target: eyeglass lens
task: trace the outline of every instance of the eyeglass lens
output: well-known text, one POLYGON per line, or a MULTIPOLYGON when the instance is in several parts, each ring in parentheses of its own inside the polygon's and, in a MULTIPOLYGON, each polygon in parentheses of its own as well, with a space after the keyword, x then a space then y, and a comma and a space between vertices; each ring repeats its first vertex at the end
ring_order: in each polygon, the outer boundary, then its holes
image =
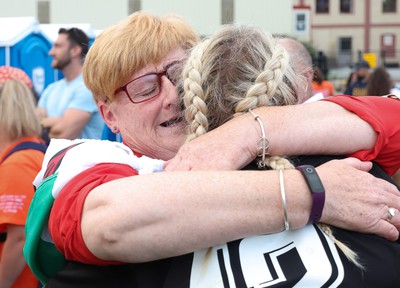
POLYGON ((165 71, 158 73, 153 73, 145 75, 133 81, 127 85, 126 89, 131 98, 135 102, 140 102, 148 100, 156 96, 160 93, 161 89, 161 76, 166 75, 173 85, 176 85, 181 76, 181 69, 182 65, 178 62, 173 62, 165 71))

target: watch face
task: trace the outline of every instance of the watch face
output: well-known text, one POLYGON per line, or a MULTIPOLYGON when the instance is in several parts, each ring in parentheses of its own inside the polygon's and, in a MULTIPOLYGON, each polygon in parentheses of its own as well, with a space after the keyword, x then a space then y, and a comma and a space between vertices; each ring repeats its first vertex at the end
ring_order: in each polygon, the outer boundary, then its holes
POLYGON ((298 168, 302 171, 304 175, 307 179, 307 181, 310 187, 311 192, 314 193, 319 193, 324 192, 324 188, 322 183, 314 167, 310 166, 299 166, 298 168))

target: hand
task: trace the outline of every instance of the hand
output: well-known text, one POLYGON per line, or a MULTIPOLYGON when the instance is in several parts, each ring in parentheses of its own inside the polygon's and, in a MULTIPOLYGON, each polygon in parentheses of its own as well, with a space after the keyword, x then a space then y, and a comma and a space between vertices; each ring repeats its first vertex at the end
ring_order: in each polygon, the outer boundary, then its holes
POLYGON ((396 187, 387 181, 377 178, 363 171, 369 171, 372 166, 371 162, 362 162, 354 158, 348 158, 343 160, 334 160, 329 162, 316 168, 326 190, 326 199, 321 222, 327 223, 337 227, 364 233, 372 233, 390 240, 394 241, 399 238, 400 224, 400 193, 396 187), (395 216, 389 220, 389 207, 395 208, 395 216))
POLYGON ((183 145, 179 150, 176 156, 164 164, 164 170, 169 171, 209 170, 234 170, 241 169, 255 159, 257 152, 257 141, 259 137, 256 129, 248 129, 253 127, 249 123, 245 122, 247 125, 240 124, 241 118, 248 121, 244 116, 234 118, 223 125, 183 145))

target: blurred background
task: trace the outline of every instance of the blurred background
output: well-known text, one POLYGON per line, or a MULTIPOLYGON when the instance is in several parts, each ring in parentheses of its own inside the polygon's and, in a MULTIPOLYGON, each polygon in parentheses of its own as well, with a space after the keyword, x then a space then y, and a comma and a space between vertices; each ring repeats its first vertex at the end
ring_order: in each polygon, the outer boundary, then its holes
POLYGON ((400 12, 398 0, 224 0, 67 0, 0 0, 0 65, 10 65, 22 68, 33 79, 35 88, 38 94, 50 83, 62 77, 58 71, 54 71, 50 66, 51 59, 47 54, 57 36, 58 28, 75 26, 84 30, 93 42, 101 30, 121 20, 133 12, 143 10, 158 14, 173 13, 185 18, 202 35, 209 35, 222 24, 235 23, 256 25, 276 35, 290 36, 299 40, 305 44, 313 58, 314 65, 319 67, 326 77, 334 83, 337 91, 341 91, 347 77, 356 63, 363 59, 367 61, 371 68, 382 66, 386 67, 393 80, 400 81, 400 12))

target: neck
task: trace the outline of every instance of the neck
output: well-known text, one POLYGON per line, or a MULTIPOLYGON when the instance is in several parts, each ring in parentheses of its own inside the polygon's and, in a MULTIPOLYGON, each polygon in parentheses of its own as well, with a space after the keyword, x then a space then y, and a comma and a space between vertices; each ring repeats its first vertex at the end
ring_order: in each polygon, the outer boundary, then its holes
MULTIPOLYGON (((79 76, 82 72, 82 66, 81 62, 72 62, 71 64, 67 66, 62 69, 63 74, 66 80, 69 82, 73 80, 79 76)), ((77 60, 75 61, 79 61, 81 60, 77 60)))

